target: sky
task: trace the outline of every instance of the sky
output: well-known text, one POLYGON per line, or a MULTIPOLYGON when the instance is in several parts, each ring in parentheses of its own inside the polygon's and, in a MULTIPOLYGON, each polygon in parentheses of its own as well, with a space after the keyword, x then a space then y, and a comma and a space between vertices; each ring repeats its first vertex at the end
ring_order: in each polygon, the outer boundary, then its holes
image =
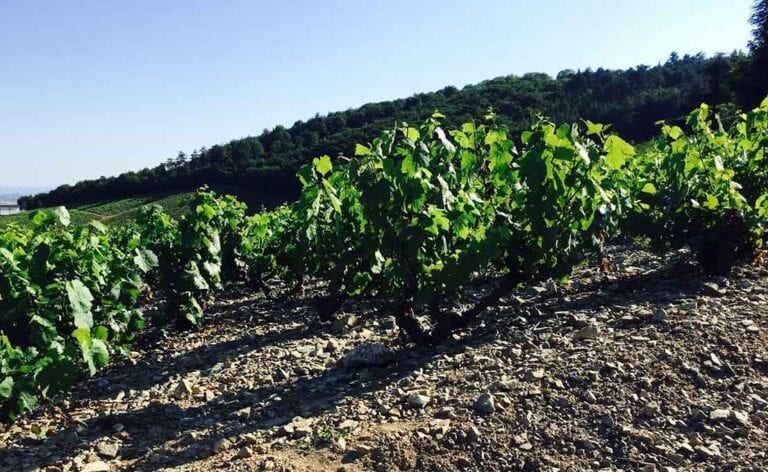
POLYGON ((259 133, 264 129, 373 102, 400 98, 450 85, 458 87, 503 75, 545 72, 554 75, 562 69, 621 68, 665 62, 671 52, 710 54, 745 49, 750 36, 749 16, 752 0, 607 0, 465 1, 435 0, 229 1, 164 0, 150 1, 0 0, 0 187, 49 187, 156 165, 179 153, 259 133))

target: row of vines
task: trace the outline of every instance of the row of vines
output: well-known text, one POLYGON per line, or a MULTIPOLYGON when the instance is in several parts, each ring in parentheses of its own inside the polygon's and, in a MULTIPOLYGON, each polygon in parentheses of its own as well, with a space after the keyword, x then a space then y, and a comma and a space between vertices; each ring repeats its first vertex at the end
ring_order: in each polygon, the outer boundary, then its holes
POLYGON ((147 292, 155 294, 165 314, 164 321, 184 330, 200 324, 206 307, 227 284, 245 285, 270 296, 292 296, 307 281, 326 280, 328 293, 316 302, 320 318, 329 321, 349 297, 375 297, 387 306, 402 330, 417 343, 437 343, 473 320, 500 297, 524 282, 566 278, 578 263, 600 264, 604 243, 618 235, 641 239, 660 250, 689 246, 705 271, 726 275, 736 262, 757 256, 768 235, 768 98, 761 107, 745 114, 727 130, 705 104, 690 114, 684 124, 661 124, 661 135, 641 154, 605 126, 591 122, 558 126, 543 118, 516 140, 490 115, 452 130, 443 130, 438 112, 418 127, 403 124, 384 132, 370 145, 357 145, 354 158, 321 156, 298 171, 303 191, 297 202, 251 215, 237 199, 200 189, 186 214, 176 220, 156 206, 145 207, 134 225, 110 228, 96 222, 75 228, 64 208, 36 212, 27 227, 9 227, 0 233, 0 399, 3 418, 13 419, 53 394, 67 389, 85 375, 92 375, 114 357, 123 355, 144 323, 142 310, 147 292), (493 275, 495 289, 480 300, 463 297, 463 289, 478 276, 493 275))

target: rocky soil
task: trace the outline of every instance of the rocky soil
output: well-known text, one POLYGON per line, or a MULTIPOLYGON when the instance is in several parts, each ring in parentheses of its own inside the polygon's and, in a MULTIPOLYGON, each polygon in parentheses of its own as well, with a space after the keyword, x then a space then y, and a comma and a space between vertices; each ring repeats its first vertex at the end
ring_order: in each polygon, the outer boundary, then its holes
POLYGON ((612 257, 615 271, 606 276, 585 268, 562 287, 551 284, 524 288, 485 313, 480 323, 436 349, 406 344, 391 319, 373 303, 348 303, 343 316, 333 325, 315 324, 310 292, 304 298, 279 304, 260 298, 230 299, 215 306, 201 330, 180 335, 150 328, 129 360, 105 372, 14 425, 0 428, 0 469, 9 471, 218 470, 362 471, 611 470, 667 471, 680 470, 766 470, 768 457, 768 272, 757 267, 741 267, 728 279, 706 278, 685 262, 685 254, 661 260, 635 249, 616 248, 612 257))

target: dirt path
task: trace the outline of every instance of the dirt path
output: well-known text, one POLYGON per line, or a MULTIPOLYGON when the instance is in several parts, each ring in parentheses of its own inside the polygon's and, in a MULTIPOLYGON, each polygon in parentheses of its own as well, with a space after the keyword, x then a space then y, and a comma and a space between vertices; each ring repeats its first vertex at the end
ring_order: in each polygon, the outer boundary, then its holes
POLYGON ((310 298, 278 305, 263 299, 229 300, 218 305, 201 331, 179 335, 150 329, 131 360, 87 382, 68 396, 0 432, 0 470, 90 471, 109 470, 284 470, 307 471, 416 470, 420 471, 487 470, 764 470, 768 457, 768 277, 756 268, 740 268, 731 279, 705 279, 687 269, 669 270, 661 261, 639 251, 618 251, 613 258, 622 271, 601 282, 589 270, 575 276, 565 290, 546 286, 523 289, 485 314, 482 323, 438 348, 421 348, 403 343, 389 318, 374 317, 375 305, 349 304, 343 321, 332 327, 314 324, 310 298), (346 360, 357 345, 380 343, 378 364, 351 366, 346 360))

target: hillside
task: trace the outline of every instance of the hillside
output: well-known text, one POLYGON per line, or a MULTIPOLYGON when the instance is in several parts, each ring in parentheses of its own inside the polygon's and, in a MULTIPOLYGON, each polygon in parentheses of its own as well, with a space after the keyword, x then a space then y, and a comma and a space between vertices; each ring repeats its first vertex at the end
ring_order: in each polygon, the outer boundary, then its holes
POLYGON ((759 470, 768 460, 766 430, 768 419, 768 271, 742 266, 729 278, 706 278, 693 269, 685 252, 658 259, 636 248, 618 246, 609 252, 619 268, 607 275, 582 267, 563 287, 545 285, 522 288, 490 309, 477 326, 457 333, 453 341, 437 349, 417 347, 404 341, 392 319, 380 317, 376 301, 351 304, 339 324, 316 325, 312 300, 323 288, 313 286, 304 297, 284 303, 234 294, 215 306, 199 331, 168 338, 154 327, 142 336, 130 359, 80 386, 69 399, 60 398, 0 433, 0 470, 224 470, 347 471, 616 470, 759 470), (363 363, 349 363, 357 346, 385 345, 387 354, 363 363))
POLYGON ((20 203, 28 209, 59 205, 76 206, 89 203, 164 192, 187 191, 201 185, 234 185, 255 190, 281 200, 295 199, 300 188, 294 174, 300 165, 319 155, 352 154, 355 144, 369 142, 384 129, 390 129, 398 121, 419 122, 439 110, 449 118, 445 125, 452 126, 483 115, 492 107, 502 124, 508 125, 515 136, 528 127, 540 112, 558 122, 575 122, 582 118, 609 124, 626 139, 636 142, 645 141, 658 132, 656 121, 677 119, 702 102, 714 104, 729 103, 720 109, 725 117, 732 116, 737 106, 748 110, 760 101, 742 94, 745 89, 743 71, 749 62, 749 57, 737 54, 707 58, 702 55, 678 57, 674 52, 666 63, 651 67, 642 65, 625 70, 607 70, 561 71, 555 78, 539 73, 501 77, 461 88, 448 87, 435 92, 418 94, 408 98, 364 105, 359 108, 298 121, 290 127, 278 126, 259 135, 215 145, 171 158, 154 168, 62 186, 50 192, 20 199, 20 203))
MULTIPOLYGON (((176 194, 153 194, 111 201, 91 203, 82 205, 69 209, 72 222, 77 225, 83 225, 93 220, 112 225, 118 225, 133 220, 141 207, 150 204, 160 205, 168 213, 175 216, 180 216, 183 212, 185 206, 191 195, 188 191, 176 194)), ((0 228, 12 224, 26 226, 35 210, 30 210, 13 215, 0 217, 0 228)))
MULTIPOLYGON (((110 225, 119 225, 135 221, 141 207, 152 204, 160 205, 166 213, 174 217, 178 217, 184 214, 188 209, 187 205, 194 192, 186 191, 180 191, 176 193, 150 193, 139 196, 81 204, 68 208, 73 224, 82 225, 94 220, 110 225)), ((214 187, 217 191, 236 196, 255 210, 264 207, 273 207, 281 202, 281 198, 232 185, 220 185, 214 187)), ((0 217, 0 228, 12 224, 26 226, 35 210, 27 210, 14 215, 0 217)))

